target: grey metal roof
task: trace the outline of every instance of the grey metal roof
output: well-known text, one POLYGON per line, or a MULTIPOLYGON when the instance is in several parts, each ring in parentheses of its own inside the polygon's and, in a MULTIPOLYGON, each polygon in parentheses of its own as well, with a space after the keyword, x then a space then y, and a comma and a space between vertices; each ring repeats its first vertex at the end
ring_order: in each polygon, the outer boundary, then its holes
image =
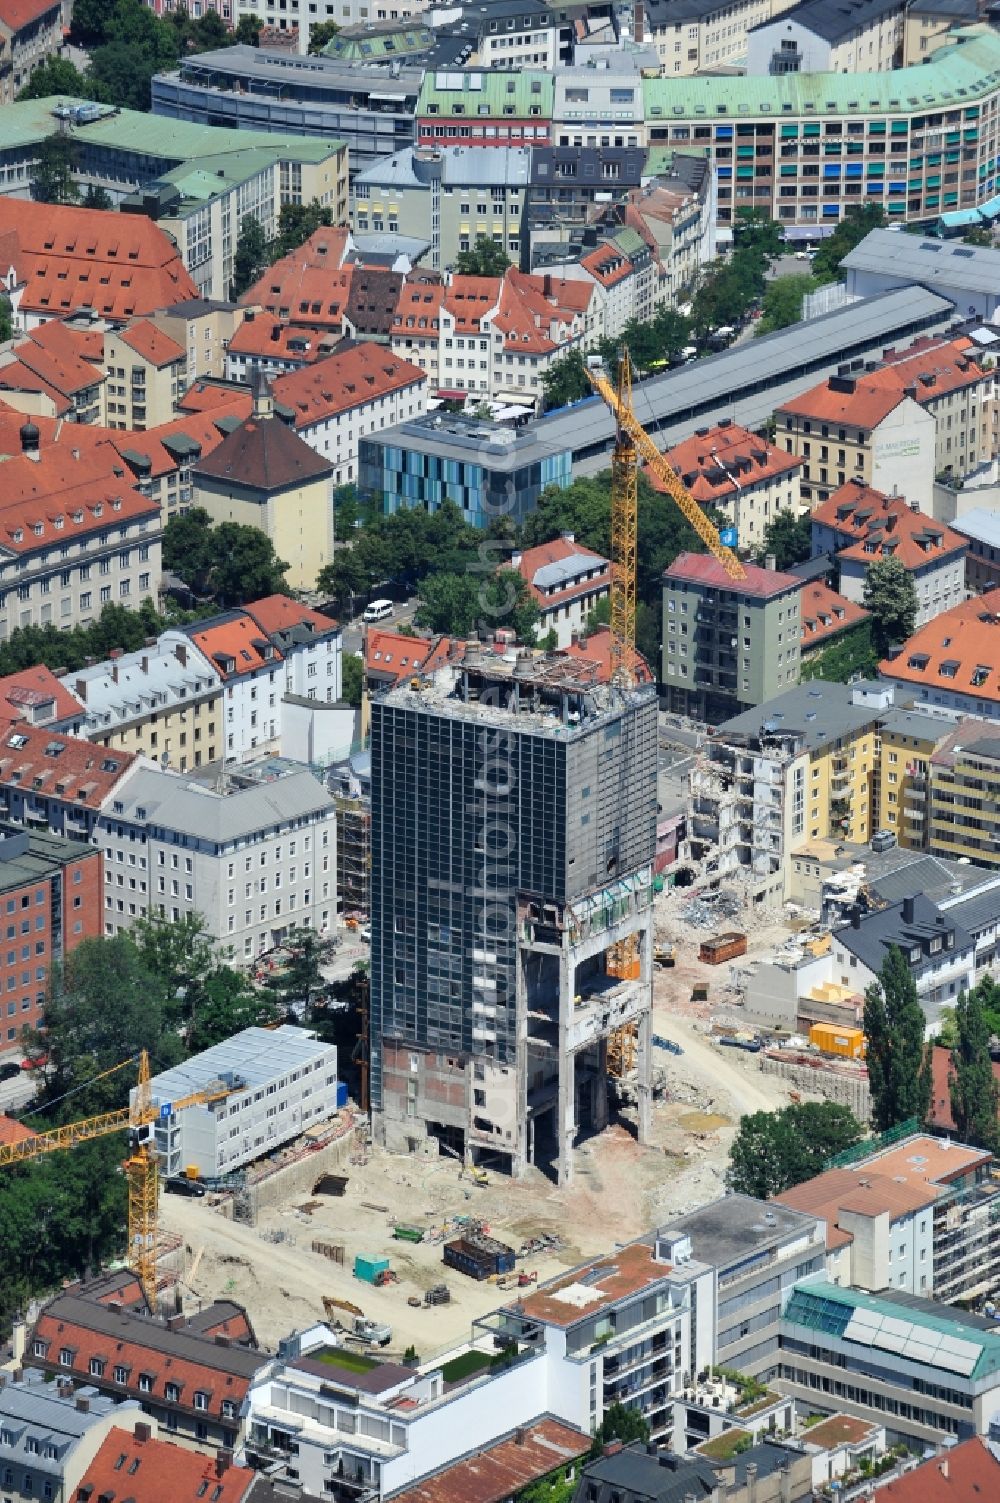
POLYGON ((779 1245, 790 1238, 799 1236, 817 1224, 817 1217, 773 1201, 768 1203, 740 1194, 729 1194, 671 1221, 659 1230, 663 1236, 686 1235, 690 1237, 694 1258, 699 1262, 723 1270, 729 1263, 740 1261, 756 1251, 779 1245))
MULTIPOLYGON (((717 411, 749 426, 766 419, 780 402, 801 392, 804 385, 834 371, 840 363, 867 359, 876 351, 918 329, 943 326, 954 312, 954 304, 920 286, 909 286, 854 302, 811 321, 747 342, 636 384, 633 394, 635 414, 662 448, 687 436, 696 422, 717 411)), ((538 437, 561 448, 572 448, 576 457, 608 452, 614 443, 615 423, 600 397, 591 397, 542 419, 534 426, 538 437)))
POLYGON ((762 30, 766 26, 794 22, 830 43, 835 43, 852 35, 858 28, 870 26, 886 16, 898 13, 898 0, 838 0, 834 5, 828 0, 802 0, 798 5, 776 14, 773 19, 751 28, 751 32, 762 30))
POLYGON ((904 279, 909 283, 933 285, 995 295, 1000 288, 1000 251, 987 247, 969 246, 960 241, 924 238, 892 229, 872 230, 844 259, 841 266, 847 271, 864 271, 904 279))
POLYGON ((290 773, 267 782, 220 794, 212 788, 179 775, 153 769, 139 769, 122 789, 118 801, 124 804, 123 816, 223 846, 255 831, 267 830, 294 818, 331 809, 332 799, 308 770, 290 773))
MULTIPOLYGON (((951 953, 956 955, 973 948, 972 936, 956 920, 951 911, 945 916, 942 910, 922 893, 912 894, 915 914, 912 922, 904 922, 902 902, 862 916, 858 929, 849 923, 833 931, 838 942, 859 958, 870 972, 878 973, 885 961, 891 946, 896 945, 906 954, 912 946, 932 935, 941 935, 954 928, 954 946, 951 953), (944 925, 937 925, 938 916, 945 917, 944 925)), ((919 961, 909 963, 911 974, 918 979, 926 969, 940 964, 941 956, 922 953, 919 961)))
POLYGON ((883 713, 880 719, 881 725, 887 730, 896 734, 938 740, 952 729, 953 723, 919 709, 894 708, 883 713))
POLYGON ((979 891, 974 891, 967 896, 957 896, 940 905, 953 919, 974 936, 978 937, 985 930, 997 924, 1000 919, 1000 879, 994 878, 992 884, 979 891))
POLYGON ((573 583, 582 576, 600 568, 602 561, 586 554, 576 553, 542 566, 535 572, 532 583, 539 589, 560 588, 573 583))
POLYGON ((125 1342, 187 1362, 250 1380, 270 1360, 266 1354, 237 1345, 226 1346, 185 1329, 171 1330, 163 1323, 131 1311, 113 1309, 73 1294, 55 1296, 43 1309, 40 1316, 63 1322, 67 1328, 64 1333, 65 1345, 72 1346, 72 1326, 109 1337, 110 1341, 125 1342))
POLYGON ((390 187, 421 187, 429 184, 429 178, 439 166, 441 181, 446 186, 488 187, 493 186, 527 186, 531 173, 531 149, 518 147, 481 147, 460 145, 425 149, 408 148, 381 159, 357 175, 355 182, 390 187), (430 173, 420 171, 421 167, 430 168, 430 173))
POLYGON ((183 60, 182 74, 201 72, 211 74, 218 87, 225 87, 224 76, 244 78, 289 90, 305 84, 312 90, 347 88, 358 94, 376 94, 383 98, 415 99, 423 77, 423 68, 404 66, 393 72, 386 68, 354 65, 335 59, 286 53, 273 53, 243 45, 235 45, 215 52, 191 55, 183 60))
MULTIPOLYGON (((28 1368, 22 1381, 8 1381, 0 1391, 0 1461, 24 1465, 44 1476, 62 1475, 71 1451, 95 1424, 102 1424, 105 1416, 118 1408, 113 1400, 88 1387, 78 1392, 89 1399, 87 1411, 76 1407, 77 1391, 70 1397, 61 1397, 40 1371, 28 1368), (33 1450, 26 1449, 30 1441, 33 1450)), ((121 1408, 136 1414, 141 1412, 137 1401, 130 1401, 121 1408)))
POLYGON ((369 444, 460 460, 467 464, 477 463, 492 472, 517 471, 561 451, 556 445, 541 441, 536 424, 516 429, 465 416, 464 414, 429 413, 361 439, 362 450, 369 444))
POLYGON ((149 1084, 153 1103, 169 1102, 204 1088, 218 1079, 228 1080, 238 1077, 250 1088, 255 1088, 325 1056, 335 1057, 335 1046, 319 1040, 314 1031, 287 1024, 272 1030, 255 1027, 245 1029, 228 1039, 155 1076, 149 1084))
POLYGON ((626 1498, 633 1503, 698 1503, 716 1495, 718 1479, 707 1458, 678 1455, 635 1443, 607 1456, 600 1456, 585 1465, 579 1496, 603 1503, 626 1498))
POLYGON ((805 749, 814 750, 881 718, 880 711, 869 705, 854 705, 850 686, 823 680, 811 680, 803 683, 768 701, 763 706, 751 708, 717 726, 716 738, 724 742, 733 737, 757 736, 765 725, 782 733, 802 733, 805 749))
POLYGON ((955 879, 947 864, 932 856, 915 856, 908 852, 912 858, 880 873, 869 870, 869 886, 884 901, 891 904, 900 903, 903 898, 922 893, 934 902, 949 895, 955 883, 955 879))
POLYGON ((968 538, 996 548, 1000 548, 1000 511, 986 507, 977 507, 961 515, 949 524, 953 529, 968 538))

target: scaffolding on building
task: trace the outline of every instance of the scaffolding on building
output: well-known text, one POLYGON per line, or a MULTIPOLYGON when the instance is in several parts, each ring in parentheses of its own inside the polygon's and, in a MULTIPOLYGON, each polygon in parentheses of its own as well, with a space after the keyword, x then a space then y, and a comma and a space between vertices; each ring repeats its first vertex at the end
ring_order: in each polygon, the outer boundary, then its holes
POLYGON ((366 914, 370 912, 371 888, 371 806, 366 799, 337 795, 334 799, 336 814, 337 844, 337 880, 342 913, 358 912, 366 914))

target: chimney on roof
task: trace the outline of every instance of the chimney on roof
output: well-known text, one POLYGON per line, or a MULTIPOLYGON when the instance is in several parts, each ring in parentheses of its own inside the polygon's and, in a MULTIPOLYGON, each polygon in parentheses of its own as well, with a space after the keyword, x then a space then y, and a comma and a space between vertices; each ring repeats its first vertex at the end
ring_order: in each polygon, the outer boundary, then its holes
POLYGON ((222 1477, 232 1464, 233 1454, 232 1450, 228 1448, 221 1448, 216 1456, 215 1463, 215 1471, 217 1477, 222 1477))
POLYGON ((152 1437, 152 1429, 150 1424, 144 1421, 136 1423, 133 1433, 135 1440, 139 1442, 149 1441, 152 1437))
POLYGON ((517 569, 522 561, 523 555, 520 550, 515 550, 511 553, 509 566, 513 569, 517 569))
POLYGON ((116 684, 119 682, 119 670, 117 662, 113 660, 111 667, 111 674, 112 682, 116 684))
POLYGON ((116 647, 111 649, 108 654, 109 659, 114 660, 121 658, 124 654, 124 649, 116 647))
POLYGON ((269 381, 263 370, 256 365, 251 373, 250 385, 253 396, 253 416, 257 419, 268 419, 274 416, 274 404, 269 381))
POLYGON ((772 572, 776 572, 776 555, 772 554, 767 554, 765 557, 764 564, 765 570, 772 572))
POLYGON ((166 1324, 167 1331, 175 1332, 183 1328, 185 1321, 184 1315, 179 1314, 173 1314, 167 1317, 166 1324))
POLYGON ((19 431, 20 440, 23 454, 34 462, 38 462, 39 458, 40 431, 37 425, 29 420, 22 425, 19 431))
POLYGON ((514 1433, 514 1443, 519 1446, 524 1446, 527 1441, 527 1431, 525 1427, 518 1427, 514 1433))
POLYGON ((571 544, 575 543, 575 533, 572 531, 562 531, 560 534, 561 539, 571 544))
POLYGON ((218 1346, 228 1347, 232 1344, 230 1336, 224 1333, 216 1333, 214 1339, 215 1344, 218 1346))
POLYGON ((854 930, 860 930, 861 924, 861 910, 856 904, 851 910, 851 925, 854 930))
POLYGON ((75 691, 77 695, 85 704, 87 697, 87 680, 80 678, 76 680, 75 691))
POLYGON ((614 1439, 604 1444, 601 1455, 608 1456, 619 1454, 623 1449, 623 1442, 619 1439, 614 1439))
POLYGON ((902 909, 902 919, 904 923, 911 924, 914 922, 915 912, 915 901, 913 896, 908 896, 903 898, 902 909))
POLYGON ((82 1396, 77 1396, 75 1403, 75 1407, 78 1412, 86 1414, 90 1412, 90 1399, 82 1396))
POLYGON ((175 656, 182 667, 187 665, 187 651, 186 644, 180 643, 175 645, 175 656))
POLYGON ((939 1468, 941 1476, 947 1481, 949 1477, 949 1459, 946 1455, 939 1463, 939 1468))

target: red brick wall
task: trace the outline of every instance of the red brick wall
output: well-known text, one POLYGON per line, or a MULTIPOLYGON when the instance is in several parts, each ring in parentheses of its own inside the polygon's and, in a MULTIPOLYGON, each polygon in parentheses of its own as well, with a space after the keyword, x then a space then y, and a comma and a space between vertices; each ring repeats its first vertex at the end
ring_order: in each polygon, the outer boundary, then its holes
POLYGON ((81 847, 80 857, 67 864, 64 877, 65 908, 64 917, 64 951, 69 954, 82 939, 100 937, 103 932, 103 857, 101 852, 93 848, 81 847))

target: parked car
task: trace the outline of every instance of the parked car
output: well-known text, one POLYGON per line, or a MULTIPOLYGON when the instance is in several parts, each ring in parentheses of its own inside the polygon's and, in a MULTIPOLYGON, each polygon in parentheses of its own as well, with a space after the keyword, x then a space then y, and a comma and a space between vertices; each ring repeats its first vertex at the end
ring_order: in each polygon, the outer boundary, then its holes
POLYGON ((17 1077, 21 1074, 21 1064, 17 1061, 8 1061, 0 1066, 0 1081, 5 1081, 17 1077))
POLYGON ((206 1187, 197 1180, 178 1175, 167 1177, 164 1182, 166 1191, 177 1195, 196 1198, 203 1198, 206 1194, 206 1187))

